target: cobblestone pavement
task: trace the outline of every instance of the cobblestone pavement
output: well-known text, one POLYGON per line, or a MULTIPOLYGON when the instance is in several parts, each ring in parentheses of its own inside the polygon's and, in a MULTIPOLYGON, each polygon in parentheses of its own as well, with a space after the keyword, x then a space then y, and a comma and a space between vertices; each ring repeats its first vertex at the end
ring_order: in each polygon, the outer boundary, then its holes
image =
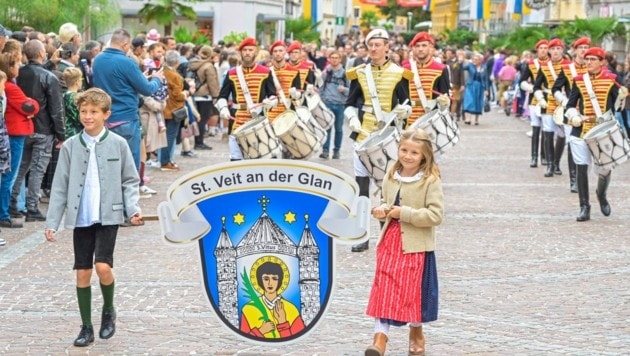
MULTIPOLYGON (((440 319, 425 327, 428 355, 622 355, 630 351, 630 248, 627 223, 630 218, 630 163, 615 169, 608 195, 614 212, 609 218, 601 215, 595 194, 595 178, 591 176, 592 221, 581 223, 574 221, 579 209, 577 194, 570 194, 565 155, 561 164, 565 175, 543 178, 544 167, 529 168, 528 123, 493 112, 482 117, 479 126, 462 125, 461 142, 444 156, 441 164, 446 208, 444 223, 438 228, 438 269, 440 277, 440 319)), ((1 236, 9 242, 0 249, 0 354, 110 354, 319 355, 361 355, 372 339, 373 321, 364 314, 374 269, 374 243, 379 227, 373 222, 371 249, 366 253, 351 253, 346 245, 336 250, 336 285, 327 314, 313 332, 290 345, 268 346, 247 343, 226 329, 215 315, 203 289, 197 246, 175 248, 162 242, 158 222, 147 222, 145 226, 120 229, 115 258, 117 333, 111 340, 99 340, 85 350, 71 346, 80 324, 74 286, 71 233, 62 231, 56 244, 45 243, 41 223, 26 223, 23 229, 2 229, 1 236)), ((215 150, 199 152, 198 158, 176 157, 184 172, 229 159, 225 145, 217 138, 206 139, 215 150)), ((162 194, 141 201, 145 214, 151 214, 178 173, 146 169, 153 180, 149 185, 162 194)), ((407 327, 391 329, 388 354, 407 355, 407 327)), ((352 175, 352 147, 345 139, 341 161, 312 158, 312 162, 326 162, 352 175)), ((93 317, 96 327, 100 324, 101 291, 93 278, 93 317)))

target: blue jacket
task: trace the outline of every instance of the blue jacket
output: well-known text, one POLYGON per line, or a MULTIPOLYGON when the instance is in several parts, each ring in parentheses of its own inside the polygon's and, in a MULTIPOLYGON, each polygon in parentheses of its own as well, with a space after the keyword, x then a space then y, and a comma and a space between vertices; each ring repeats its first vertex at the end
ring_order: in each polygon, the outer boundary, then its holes
POLYGON ((93 67, 93 82, 95 87, 102 89, 110 95, 112 99, 112 105, 111 114, 107 123, 124 122, 138 120, 139 99, 138 94, 149 96, 155 92, 160 88, 161 84, 159 78, 154 78, 147 80, 136 62, 132 59, 126 56, 121 50, 113 48, 108 48, 94 58, 93 67))

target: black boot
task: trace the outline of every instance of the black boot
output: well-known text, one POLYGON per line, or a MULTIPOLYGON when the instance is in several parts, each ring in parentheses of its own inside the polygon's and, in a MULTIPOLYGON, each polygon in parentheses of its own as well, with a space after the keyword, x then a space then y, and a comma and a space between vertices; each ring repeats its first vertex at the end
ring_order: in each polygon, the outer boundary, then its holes
POLYGON ((609 216, 611 213, 611 208, 608 201, 607 202, 606 194, 611 178, 611 173, 609 172, 607 176, 599 175, 596 193, 597 195, 601 210, 604 216, 609 216))
POLYGON ((576 175, 576 165, 573 159, 572 151, 570 145, 568 145, 567 150, 567 156, 569 172, 570 184, 570 191, 573 193, 577 193, 578 191, 576 175))
POLYGON ((94 332, 93 327, 92 325, 86 326, 88 325, 83 325, 82 324, 80 333, 74 341, 74 346, 81 347, 85 347, 89 345, 94 342, 94 332))
POLYGON ((545 174, 544 172, 544 177, 553 177, 554 173, 554 132, 544 132, 542 133, 544 143, 545 155, 547 163, 547 168, 545 174))
POLYGON ((538 152, 540 133, 540 127, 534 126, 532 126, 531 148, 531 158, 530 167, 534 168, 537 167, 538 163, 538 152))
POLYGON ((564 149, 566 141, 566 137, 561 137, 557 136, 554 151, 554 172, 552 172, 556 175, 562 175, 562 172, 560 168, 560 163, 561 159, 564 149))
POLYGON ((545 137, 544 132, 541 132, 540 145, 540 149, 541 165, 545 165, 545 166, 549 163, 546 154, 545 137))
POLYGON ((578 190, 580 205, 580 212, 576 220, 579 221, 585 221, 590 220, 589 188, 588 183, 588 165, 577 165, 577 180, 578 190))
MULTIPOLYGON (((369 177, 356 177, 355 179, 358 184, 359 188, 359 195, 369 197, 369 193, 370 179, 369 177)), ((362 243, 353 245, 351 249, 352 252, 363 252, 369 248, 369 240, 362 243)))

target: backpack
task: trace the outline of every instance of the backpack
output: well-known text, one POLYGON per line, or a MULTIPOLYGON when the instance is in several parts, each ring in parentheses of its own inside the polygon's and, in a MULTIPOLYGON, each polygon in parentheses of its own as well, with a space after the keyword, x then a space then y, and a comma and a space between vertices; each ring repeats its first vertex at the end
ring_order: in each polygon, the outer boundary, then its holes
MULTIPOLYGON (((195 85, 195 89, 198 90, 203 84, 198 74, 198 71, 192 70, 191 71, 190 66, 188 66, 186 73, 186 78, 189 78, 194 80, 195 85)), ((197 70, 200 70, 205 67, 203 65, 197 70)))

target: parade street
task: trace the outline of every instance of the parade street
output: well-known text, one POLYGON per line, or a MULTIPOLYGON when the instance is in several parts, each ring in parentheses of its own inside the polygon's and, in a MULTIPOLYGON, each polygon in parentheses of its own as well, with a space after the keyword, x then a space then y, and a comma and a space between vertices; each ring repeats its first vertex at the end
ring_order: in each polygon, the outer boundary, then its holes
MULTIPOLYGON (((444 223, 437 228, 437 258, 440 288, 439 319, 424 327, 427 355, 623 355, 630 351, 630 247, 628 230, 630 217, 630 161, 613 170, 608 196, 612 209, 611 217, 602 216, 595 192, 595 175, 590 176, 591 221, 575 222, 579 210, 578 195, 570 192, 566 152, 560 165, 564 175, 544 178, 545 167, 530 168, 529 122, 492 111, 481 117, 479 126, 461 124, 460 142, 443 156, 440 166, 445 198, 444 223)), ((375 264, 375 247, 379 224, 372 219, 371 243, 368 252, 352 253, 349 246, 337 244, 335 286, 326 315, 310 333, 290 344, 255 344, 235 336, 215 314, 205 292, 201 276, 199 250, 195 243, 178 247, 164 242, 158 221, 146 221, 144 226, 119 229, 114 264, 116 279, 115 304, 118 315, 116 336, 108 340, 98 339, 84 350, 71 345, 81 324, 77 307, 71 233, 63 230, 54 244, 45 241, 42 223, 28 222, 23 229, 1 229, 8 244, 0 249, 0 355, 44 354, 257 355, 361 355, 372 340, 374 321, 365 315, 375 264)), ((198 152, 196 159, 174 155, 182 172, 165 172, 147 167, 147 175, 153 178, 150 186, 160 194, 141 201, 144 215, 155 214, 157 204, 165 199, 167 186, 179 176, 200 167, 228 161, 227 144, 217 137, 206 140, 215 149, 198 152)), ((327 164, 352 175, 352 144, 345 137, 340 160, 324 160, 313 154, 310 161, 327 164)), ((407 355, 408 331, 406 327, 390 329, 387 355, 407 355)), ((101 296, 96 277, 92 279, 94 328, 100 326, 101 296)))

